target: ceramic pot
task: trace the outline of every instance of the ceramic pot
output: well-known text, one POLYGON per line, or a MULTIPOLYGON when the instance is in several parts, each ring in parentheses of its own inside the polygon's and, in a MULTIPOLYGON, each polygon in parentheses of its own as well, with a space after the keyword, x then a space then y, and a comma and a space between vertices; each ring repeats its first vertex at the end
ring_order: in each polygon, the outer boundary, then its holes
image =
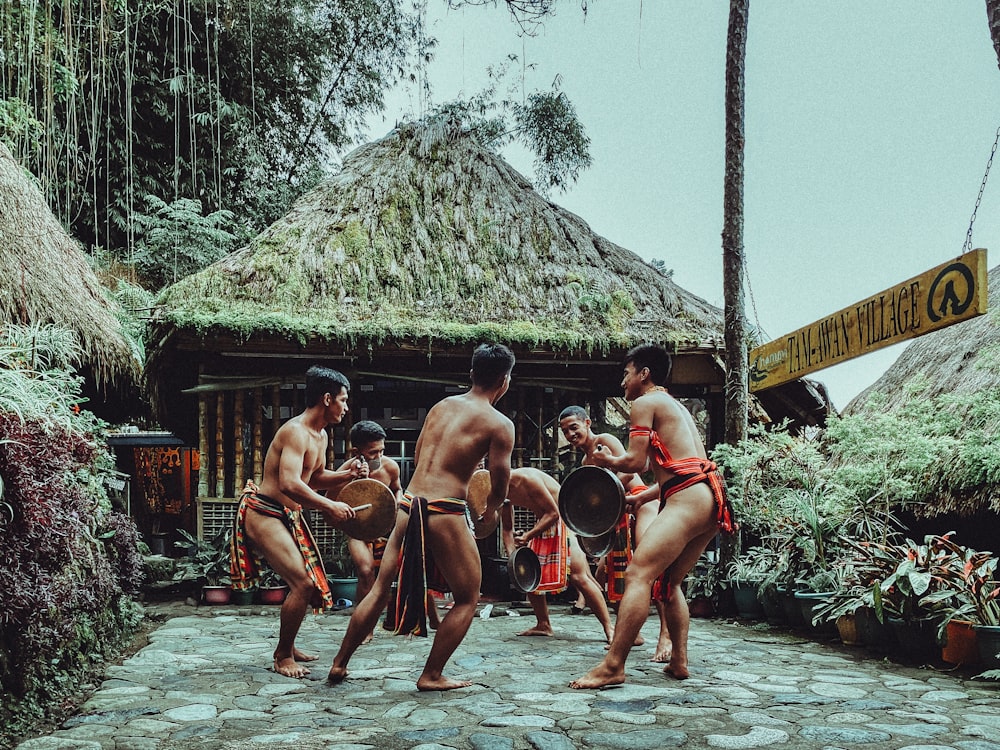
POLYGON ((260 600, 262 604, 282 604, 284 601, 289 591, 288 586, 282 586, 260 587, 259 592, 260 600))
POLYGON ((358 580, 355 576, 348 578, 329 578, 328 582, 333 600, 336 602, 342 599, 355 603, 357 599, 357 586, 358 580))
POLYGON ((983 665, 986 669, 1000 669, 1000 626, 976 625, 974 627, 976 634, 978 651, 983 665))
POLYGON ((836 621, 836 627, 841 641, 844 645, 851 646, 856 646, 861 645, 862 641, 859 632, 856 615, 853 613, 849 613, 840 616, 836 621))
POLYGON ((940 657, 941 649, 937 642, 937 624, 928 620, 907 621, 895 618, 888 618, 889 625, 896 637, 899 647, 899 654, 903 659, 915 662, 926 663, 940 657))
POLYGON ((231 603, 235 605, 246 606, 252 604, 257 592, 257 589, 253 589, 239 590, 233 589, 231 596, 231 603))
POLYGON ((794 593, 794 599, 798 605, 803 625, 812 632, 823 635, 833 635, 836 631, 834 623, 826 621, 813 623, 816 608, 826 603, 834 592, 821 592, 799 591, 794 593))
POLYGON ((202 598, 205 603, 216 604, 228 604, 231 598, 232 590, 229 585, 223 586, 206 586, 202 587, 202 598))
POLYGON ((688 607, 690 616, 700 618, 709 618, 713 616, 715 612, 715 608, 710 598, 705 596, 698 596, 688 601, 688 607))
POLYGON ((795 598, 794 593, 782 587, 777 587, 777 593, 778 599, 781 605, 787 624, 792 627, 803 627, 805 623, 802 615, 802 611, 798 603, 795 598))
POLYGON ((749 620, 758 620, 766 618, 764 607, 758 596, 758 585, 753 581, 732 580, 732 592, 738 617, 749 620))
POLYGON ((949 620, 945 628, 945 643, 942 649, 942 658, 945 662, 956 665, 970 665, 977 664, 980 660, 978 644, 978 635, 972 622, 961 620, 949 620))

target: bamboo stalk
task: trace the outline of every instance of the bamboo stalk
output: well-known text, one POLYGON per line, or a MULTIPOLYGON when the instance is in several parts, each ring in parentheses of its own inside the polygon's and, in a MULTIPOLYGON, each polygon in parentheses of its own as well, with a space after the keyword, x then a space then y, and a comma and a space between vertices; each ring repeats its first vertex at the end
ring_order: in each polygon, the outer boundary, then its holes
POLYGON ((233 449, 234 495, 240 493, 245 484, 245 452, 243 442, 244 412, 245 391, 233 391, 234 400, 233 421, 233 434, 234 444, 233 449))
POLYGON ((199 397, 199 411, 198 415, 199 433, 199 462, 198 497, 208 497, 208 469, 209 449, 208 426, 208 396, 202 393, 199 397))
POLYGON ((216 418, 215 475, 215 493, 214 497, 225 497, 225 467, 224 444, 224 392, 217 393, 216 404, 216 418))
POLYGON ((263 388, 258 387, 253 390, 253 478, 258 481, 262 478, 263 472, 263 434, 262 436, 263 420, 262 404, 263 398, 263 388))

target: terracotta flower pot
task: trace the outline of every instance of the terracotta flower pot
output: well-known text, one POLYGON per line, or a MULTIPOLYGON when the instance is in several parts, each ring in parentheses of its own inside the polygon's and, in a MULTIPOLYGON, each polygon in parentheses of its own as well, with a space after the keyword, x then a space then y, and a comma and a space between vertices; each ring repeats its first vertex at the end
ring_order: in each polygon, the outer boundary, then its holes
POLYGON ((229 585, 221 586, 211 586, 207 585, 202 588, 203 602, 213 604, 227 604, 230 602, 232 591, 229 585))
POLYGON ((950 620, 946 625, 945 634, 946 642, 942 649, 942 658, 945 662, 956 665, 971 665, 976 664, 980 661, 977 634, 972 622, 960 620, 950 620))
POLYGON ((836 623, 837 630, 841 641, 844 645, 853 646, 861 645, 862 641, 858 631, 857 616, 853 613, 848 613, 837 618, 836 623))
POLYGON ((261 604, 282 604, 284 601, 289 591, 288 586, 279 586, 275 587, 262 587, 259 589, 260 597, 261 604))

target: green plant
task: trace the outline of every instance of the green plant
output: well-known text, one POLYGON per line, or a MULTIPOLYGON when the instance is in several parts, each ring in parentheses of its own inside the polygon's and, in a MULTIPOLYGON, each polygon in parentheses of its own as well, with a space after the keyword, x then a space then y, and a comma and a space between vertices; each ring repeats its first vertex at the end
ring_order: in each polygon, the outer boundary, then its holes
POLYGON ((333 552, 329 560, 324 563, 330 576, 336 578, 357 578, 357 572, 356 567, 350 554, 348 545, 350 538, 341 531, 336 531, 333 552))
POLYGON ((715 600, 721 590, 728 588, 729 581, 723 574, 721 566, 715 561, 703 556, 685 579, 684 586, 685 596, 689 601, 696 598, 704 597, 715 600))
POLYGON ((750 548, 734 557, 725 568, 729 580, 761 583, 768 580, 770 571, 772 571, 780 557, 778 551, 759 545, 750 548))
POLYGON ((174 545, 187 550, 187 556, 178 560, 174 581, 193 581, 204 586, 230 585, 230 539, 231 531, 227 525, 209 539, 199 539, 184 530, 177 530, 183 538, 174 545))

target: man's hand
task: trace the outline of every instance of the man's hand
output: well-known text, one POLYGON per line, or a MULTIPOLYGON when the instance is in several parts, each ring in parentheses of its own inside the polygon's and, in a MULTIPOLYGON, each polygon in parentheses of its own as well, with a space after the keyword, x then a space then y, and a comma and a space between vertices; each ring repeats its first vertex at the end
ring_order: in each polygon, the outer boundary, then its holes
POLYGON ((355 459, 352 463, 350 467, 351 480, 367 478, 369 474, 369 468, 366 461, 359 459, 355 459))
POLYGON ((596 466, 605 468, 609 467, 608 459, 613 457, 609 448, 604 445, 597 445, 594 452, 589 457, 589 463, 596 466))
POLYGON ((325 519, 330 525, 335 527, 347 520, 355 518, 356 514, 353 508, 346 503, 334 500, 328 508, 323 511, 323 515, 325 519))
POLYGON ((528 542, 525 538, 525 533, 519 533, 514 536, 514 542, 516 547, 518 548, 527 546, 528 542))

